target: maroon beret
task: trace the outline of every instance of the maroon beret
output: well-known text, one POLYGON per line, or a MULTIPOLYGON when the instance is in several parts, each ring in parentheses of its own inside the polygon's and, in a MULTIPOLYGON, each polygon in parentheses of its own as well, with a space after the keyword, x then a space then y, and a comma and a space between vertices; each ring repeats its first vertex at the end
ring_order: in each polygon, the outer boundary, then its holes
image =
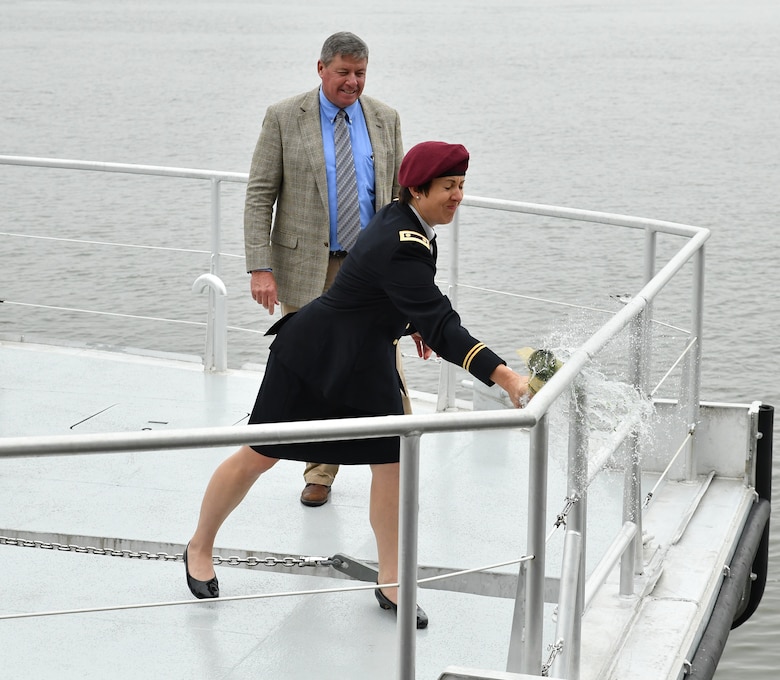
POLYGON ((436 177, 465 175, 469 159, 469 154, 466 148, 459 144, 453 144, 437 141, 429 141, 420 143, 412 147, 406 154, 401 163, 398 175, 399 184, 404 187, 414 187, 423 185, 436 177))

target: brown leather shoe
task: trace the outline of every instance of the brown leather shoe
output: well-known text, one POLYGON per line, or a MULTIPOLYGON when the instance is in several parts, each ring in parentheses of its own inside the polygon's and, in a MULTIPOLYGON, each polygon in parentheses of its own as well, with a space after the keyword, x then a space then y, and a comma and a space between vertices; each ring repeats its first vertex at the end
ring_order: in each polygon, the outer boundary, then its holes
POLYGON ((320 506, 326 503, 328 500, 331 489, 331 486, 313 483, 307 483, 302 492, 300 498, 301 503, 307 506, 314 507, 320 506))

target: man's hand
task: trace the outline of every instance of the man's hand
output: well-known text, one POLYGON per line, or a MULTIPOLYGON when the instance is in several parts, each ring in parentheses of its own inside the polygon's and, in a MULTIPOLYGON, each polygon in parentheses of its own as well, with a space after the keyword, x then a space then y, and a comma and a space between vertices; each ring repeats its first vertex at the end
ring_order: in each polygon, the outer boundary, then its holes
POLYGON ((253 299, 267 309, 270 315, 274 314, 275 305, 280 304, 278 298, 276 282, 272 272, 268 271, 252 271, 250 286, 253 299))

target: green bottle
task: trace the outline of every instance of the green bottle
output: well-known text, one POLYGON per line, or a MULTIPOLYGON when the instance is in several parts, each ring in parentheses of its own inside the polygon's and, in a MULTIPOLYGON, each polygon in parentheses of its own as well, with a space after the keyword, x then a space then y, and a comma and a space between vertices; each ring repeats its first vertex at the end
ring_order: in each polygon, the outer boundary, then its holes
POLYGON ((543 349, 537 349, 526 347, 516 351, 524 360, 528 368, 530 374, 529 381, 529 389, 532 395, 537 393, 563 365, 563 362, 557 359, 552 351, 543 349))

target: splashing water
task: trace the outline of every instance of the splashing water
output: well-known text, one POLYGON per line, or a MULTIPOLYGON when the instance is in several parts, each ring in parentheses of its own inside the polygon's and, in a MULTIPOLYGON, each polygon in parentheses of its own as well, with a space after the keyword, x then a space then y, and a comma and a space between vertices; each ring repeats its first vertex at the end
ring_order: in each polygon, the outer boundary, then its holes
MULTIPOLYGON (((655 408, 650 398, 644 395, 626 379, 627 368, 616 368, 615 355, 625 359, 627 352, 617 344, 608 352, 604 352, 583 368, 576 383, 580 399, 575 402, 571 397, 558 400, 549 411, 551 457, 565 469, 568 465, 569 425, 572 416, 582 418, 585 439, 581 449, 588 458, 576 486, 585 489, 598 471, 606 467, 623 468, 631 462, 636 447, 630 445, 634 438, 640 442, 640 449, 649 444, 653 433, 652 423, 655 416, 655 408), (572 414, 572 408, 577 408, 577 414, 572 414)), ((581 335, 583 327, 571 324, 565 331, 540 343, 541 348, 552 351, 564 364, 581 343, 573 336, 581 335)))

